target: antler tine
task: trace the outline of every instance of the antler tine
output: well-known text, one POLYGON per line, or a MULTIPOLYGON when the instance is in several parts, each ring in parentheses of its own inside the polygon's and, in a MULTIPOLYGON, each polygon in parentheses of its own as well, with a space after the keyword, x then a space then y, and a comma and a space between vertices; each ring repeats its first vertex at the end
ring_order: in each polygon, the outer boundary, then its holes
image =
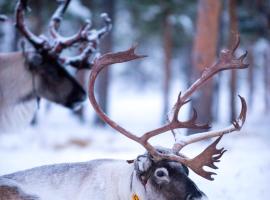
POLYGON ((64 14, 66 11, 71 1, 72 0, 58 0, 59 5, 55 12, 54 13, 50 21, 49 30, 50 33, 53 39, 56 40, 55 44, 52 50, 53 53, 59 54, 66 48, 71 46, 79 42, 83 42, 87 41, 87 33, 91 27, 91 22, 92 21, 88 20, 86 22, 80 29, 77 33, 72 36, 68 37, 64 37, 59 34, 58 30, 64 14))
POLYGON ((52 50, 54 53, 59 54, 61 53, 63 49, 73 45, 73 44, 82 40, 83 37, 85 41, 85 34, 81 34, 87 29, 87 30, 90 28, 89 25, 91 23, 87 22, 74 36, 68 37, 64 37, 59 34, 58 30, 60 26, 63 16, 65 13, 71 1, 72 0, 58 0, 59 5, 55 12, 54 13, 51 18, 49 27, 49 31, 52 37, 52 38, 56 40, 55 44, 52 50))
POLYGON ((90 69, 92 67, 93 63, 91 63, 90 58, 91 55, 97 51, 96 48, 94 48, 92 44, 88 44, 86 48, 84 49, 80 55, 73 57, 65 58, 65 60, 64 61, 66 65, 70 65, 78 69, 90 69))
POLYGON ((69 1, 60 1, 60 5, 53 16, 51 20, 50 27, 50 32, 52 37, 57 40, 57 41, 52 51, 58 54, 62 52, 62 50, 73 45, 77 43, 92 43, 92 46, 96 48, 98 44, 100 38, 104 36, 105 34, 111 30, 112 26, 111 20, 106 13, 100 14, 103 19, 105 23, 105 27, 99 30, 95 31, 95 30, 91 31, 90 29, 92 25, 91 21, 87 20, 85 24, 83 26, 77 33, 70 37, 66 37, 60 36, 60 35, 57 30, 58 30, 62 17, 69 4, 71 0, 67 0, 69 1))
POLYGON ((230 126, 225 128, 218 131, 211 131, 199 133, 192 135, 184 137, 183 137, 175 142, 173 149, 174 152, 178 152, 184 147, 187 145, 198 142, 199 141, 211 138, 220 136, 236 131, 240 131, 246 119, 247 107, 247 105, 245 99, 239 95, 239 97, 241 101, 241 111, 237 119, 232 122, 232 126, 231 124, 230 126))
POLYGON ((214 75, 220 72, 220 71, 234 69, 243 69, 248 67, 248 64, 247 64, 243 62, 247 55, 247 51, 238 58, 236 58, 234 54, 239 45, 240 40, 239 38, 239 34, 236 34, 236 41, 232 48, 233 49, 225 49, 221 51, 220 56, 218 60, 215 64, 210 67, 208 67, 203 71, 201 76, 196 82, 191 85, 189 89, 186 90, 182 97, 182 100, 185 100, 189 98, 192 94, 196 90, 202 86, 206 81, 214 75))
POLYGON ((65 63, 73 66, 79 69, 86 68, 92 68, 93 63, 92 62, 92 58, 90 61, 89 57, 97 52, 97 48, 99 41, 99 39, 103 36, 109 31, 110 31, 112 26, 111 24, 111 20, 106 13, 101 14, 101 16, 104 20, 106 24, 106 26, 100 30, 98 31, 87 31, 89 30, 91 26, 91 22, 89 21, 81 30, 78 34, 71 38, 66 40, 65 44, 69 46, 75 43, 80 40, 85 40, 85 45, 88 45, 87 46, 81 54, 72 58, 66 58, 66 62, 65 63))
POLYGON ((50 29, 51 36, 54 38, 56 38, 60 37, 58 33, 58 29, 59 29, 62 18, 65 12, 71 1, 72 0, 58 0, 59 5, 55 12, 54 13, 51 19, 49 27, 50 29))
POLYGON ((68 37, 64 37, 59 35, 59 33, 53 34, 57 37, 54 38, 58 40, 53 50, 54 52, 58 54, 62 52, 65 48, 69 47, 77 43, 80 43, 89 42, 88 39, 88 32, 90 29, 92 25, 90 20, 87 20, 86 22, 80 29, 77 33, 72 36, 68 37))
POLYGON ((105 24, 105 26, 101 29, 98 31, 98 37, 99 39, 104 35, 109 32, 112 28, 112 24, 111 19, 108 15, 107 13, 103 13, 102 12, 101 17, 103 20, 105 24))
POLYGON ((89 80, 89 99, 99 117, 103 120, 109 125, 116 130, 127 137, 135 141, 140 142, 138 137, 127 130, 118 125, 118 124, 109 118, 102 110, 95 99, 94 90, 95 81, 97 77, 101 70, 108 66, 108 65, 117 63, 121 63, 141 58, 145 57, 146 56, 138 55, 135 52, 135 48, 137 47, 133 47, 129 49, 129 50, 121 52, 115 53, 110 53, 106 54, 101 57, 96 59, 92 68, 89 80))
POLYGON ((231 49, 230 47, 231 51, 232 56, 233 55, 239 46, 240 44, 240 34, 237 32, 233 34, 235 37, 235 42, 233 43, 231 49))
POLYGON ((179 162, 185 165, 194 171, 195 173, 208 180, 214 180, 212 176, 217 174, 210 171, 207 171, 203 168, 206 166, 213 169, 218 169, 215 163, 220 161, 220 159, 226 151, 224 148, 218 149, 216 147, 219 142, 224 134, 230 133, 234 131, 239 131, 242 127, 246 119, 247 108, 246 101, 240 95, 239 97, 241 100, 242 108, 238 119, 233 122, 231 126, 222 130, 218 131, 211 131, 185 137, 177 141, 174 145, 172 150, 172 154, 158 154, 158 159, 165 159, 179 162), (197 156, 191 159, 190 159, 185 156, 180 154, 179 152, 184 146, 193 143, 213 137, 219 137, 201 153, 197 156))
POLYGON ((204 169, 204 165, 213 169, 217 169, 214 162, 219 162, 219 160, 226 151, 224 148, 218 150, 216 147, 218 143, 221 139, 223 135, 236 131, 240 131, 246 119, 247 107, 246 101, 243 97, 239 96, 241 103, 241 111, 237 119, 233 121, 232 125, 228 127, 218 131, 210 131, 184 137, 182 137, 176 141, 173 147, 173 151, 176 155, 184 146, 203 140, 215 137, 219 137, 201 153, 193 159, 186 159, 181 162, 186 165, 196 173, 201 176, 209 180, 214 180, 212 176, 217 173, 207 171, 204 169))
POLYGON ((24 10, 28 9, 27 8, 28 2, 28 0, 19 0, 16 7, 16 14, 15 19, 16 17, 16 23, 15 25, 16 27, 27 40, 37 49, 41 48, 44 46, 44 42, 46 42, 40 37, 38 37, 31 32, 26 26, 24 22, 24 10))
POLYGON ((189 128, 189 127, 197 129, 209 129, 210 127, 210 125, 208 124, 203 124, 201 125, 196 123, 197 118, 198 116, 197 112, 195 108, 193 108, 193 113, 192 117, 188 120, 184 122, 180 122, 178 119, 179 112, 182 106, 190 102, 191 101, 190 99, 188 100, 183 101, 181 98, 181 91, 178 96, 177 102, 175 104, 172 110, 174 111, 173 116, 172 122, 173 121, 179 123, 181 123, 183 127, 189 128))
POLYGON ((78 33, 71 37, 67 39, 62 42, 63 43, 67 46, 70 46, 78 42, 83 42, 92 43, 93 47, 97 48, 96 47, 99 42, 99 38, 100 39, 112 29, 112 24, 111 19, 108 15, 107 13, 102 13, 100 17, 104 20, 105 26, 99 30, 95 31, 90 31, 91 25, 92 25, 90 20, 86 21, 86 23, 81 29, 78 33))
POLYGON ((183 128, 204 129, 208 129, 210 128, 209 124, 197 124, 196 121, 197 117, 197 113, 195 109, 194 108, 194 113, 191 119, 186 121, 181 121, 178 119, 178 115, 181 107, 190 101, 183 101, 183 99, 180 92, 180 94, 176 103, 173 108, 173 116, 170 122, 170 119, 169 122, 163 126, 154 130, 148 132, 141 136, 141 139, 146 142, 147 141, 151 138, 158 135, 163 133, 169 131, 176 129, 183 128))
POLYGON ((215 179, 211 176, 214 175, 216 175, 216 173, 208 171, 207 171, 202 167, 206 166, 213 169, 218 169, 218 168, 215 164, 215 162, 220 162, 220 157, 221 159, 222 155, 227 151, 223 149, 225 148, 217 149, 217 147, 216 147, 219 142, 222 138, 222 136, 220 136, 200 154, 194 158, 192 159, 188 159, 185 164, 196 173, 201 176, 211 181, 215 179))

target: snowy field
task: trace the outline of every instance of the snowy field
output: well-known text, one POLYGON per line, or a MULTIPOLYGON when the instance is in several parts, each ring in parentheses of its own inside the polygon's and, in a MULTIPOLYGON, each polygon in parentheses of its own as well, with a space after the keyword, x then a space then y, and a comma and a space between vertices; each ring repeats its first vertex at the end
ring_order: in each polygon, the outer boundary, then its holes
MULTIPOLYGON (((39 115, 40 124, 36 127, 29 127, 8 133, 0 135, 0 175, 41 165, 56 163, 67 162, 86 161, 91 159, 102 158, 133 159, 139 154, 144 152, 144 149, 134 142, 125 138, 108 127, 104 129, 98 128, 94 128, 91 123, 93 119, 93 111, 88 102, 86 102, 88 123, 83 125, 72 115, 70 111, 54 105, 51 110, 46 111, 42 103, 39 115)), ((270 117, 249 113, 247 122, 241 133, 233 133, 232 135, 224 137, 219 146, 223 146, 228 150, 223 157, 219 166, 218 174, 212 183, 191 173, 191 176, 198 185, 208 196, 210 200, 247 200, 251 199, 262 200, 268 200, 270 195, 270 188, 269 184, 270 176, 270 137, 268 131, 270 127, 269 120, 270 117)), ((120 90, 114 89, 115 94, 111 95, 112 99, 111 104, 110 116, 124 126, 139 134, 159 126, 161 113, 161 97, 158 93, 146 91, 138 96, 137 91, 126 92, 123 95, 120 90)), ((184 149, 186 154, 190 156, 198 154, 205 147, 211 142, 209 141, 196 144, 184 149)), ((173 139, 170 133, 166 133, 152 141, 153 144, 157 144, 165 146, 171 146, 173 139)), ((223 127, 229 124, 217 124, 213 128, 223 127)))

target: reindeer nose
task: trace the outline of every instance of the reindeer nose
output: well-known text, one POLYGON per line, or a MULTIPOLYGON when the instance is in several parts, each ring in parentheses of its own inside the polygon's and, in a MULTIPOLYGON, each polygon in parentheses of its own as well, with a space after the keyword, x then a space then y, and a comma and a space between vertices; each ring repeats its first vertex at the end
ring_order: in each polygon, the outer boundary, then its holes
POLYGON ((83 101, 85 101, 87 96, 86 92, 83 89, 78 91, 76 90, 72 90, 74 91, 70 94, 68 99, 66 103, 65 102, 65 106, 73 110, 75 110, 79 109, 82 105, 83 101))
POLYGON ((86 98, 86 94, 85 96, 82 96, 76 99, 71 99, 64 105, 67 107, 71 109, 76 111, 77 110, 81 108, 83 102, 86 98))
POLYGON ((75 111, 79 110, 82 106, 82 102, 76 102, 72 103, 69 107, 71 109, 75 111))

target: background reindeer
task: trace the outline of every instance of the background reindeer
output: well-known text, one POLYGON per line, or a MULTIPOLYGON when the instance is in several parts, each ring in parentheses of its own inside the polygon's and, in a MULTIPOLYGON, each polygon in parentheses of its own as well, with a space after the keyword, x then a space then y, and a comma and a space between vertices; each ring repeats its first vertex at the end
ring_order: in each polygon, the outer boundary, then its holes
POLYGON ((244 98, 240 97, 242 108, 239 117, 228 127, 222 130, 205 132, 180 138, 174 129, 185 128, 193 128, 200 129, 209 128, 208 124, 201 125, 196 122, 197 114, 195 110, 192 118, 187 121, 180 121, 177 117, 182 106, 186 104, 193 93, 201 87, 209 79, 222 70, 247 68, 247 64, 242 63, 247 54, 245 54, 236 59, 234 53, 239 44, 239 37, 235 45, 232 49, 222 51, 218 60, 215 64, 205 70, 199 79, 184 92, 179 94, 177 101, 173 109, 173 115, 167 124, 154 130, 148 132, 139 137, 125 129, 109 118, 101 109, 97 103, 94 93, 94 87, 97 76, 105 67, 111 64, 124 62, 144 57, 134 54, 135 47, 123 52, 113 53, 107 54, 95 60, 91 71, 89 85, 89 98, 91 103, 99 116, 108 124, 120 133, 142 145, 147 150, 146 154, 138 156, 134 161, 112 160, 96 160, 83 163, 65 164, 52 165, 39 167, 3 176, 0 179, 0 195, 4 200, 31 199, 70 199, 115 200, 139 199, 148 200, 188 200, 203 199, 207 197, 203 194, 188 176, 188 168, 192 170, 199 175, 209 180, 213 180, 213 172, 206 171, 203 167, 207 166, 213 169, 217 169, 214 162, 218 162, 225 150, 215 148, 223 135, 229 133, 240 130, 245 122, 247 109, 246 103, 244 98), (191 159, 181 153, 180 150, 185 146, 203 140, 208 139, 214 137, 219 137, 199 155, 191 159), (167 131, 173 131, 175 138, 175 145, 170 149, 166 149, 161 147, 157 148, 151 145, 148 140, 151 138, 167 131))
MULTIPOLYGON (((71 66, 77 69, 87 68, 91 69, 91 58, 96 54, 100 38, 111 29, 111 21, 106 14, 101 15, 107 25, 99 30, 95 30, 91 29, 91 22, 87 21, 85 25, 74 35, 70 37, 63 37, 58 32, 62 17, 70 2, 70 0, 59 2, 59 6, 51 18, 49 28, 50 38, 43 36, 36 36, 25 26, 24 17, 24 12, 27 8, 28 0, 19 0, 16 9, 16 27, 22 35, 34 48, 30 50, 23 49, 23 52, 1 53, 0 56, 0 131, 6 129, 18 124, 18 119, 25 121, 30 121, 37 108, 37 99, 43 98, 70 108, 74 108, 84 101, 86 97, 86 93, 82 87, 68 72, 64 67, 71 66), (74 46, 85 47, 81 54, 73 57, 67 57, 62 55, 62 51, 74 46)), ((4 20, 6 18, 0 17, 4 20)))

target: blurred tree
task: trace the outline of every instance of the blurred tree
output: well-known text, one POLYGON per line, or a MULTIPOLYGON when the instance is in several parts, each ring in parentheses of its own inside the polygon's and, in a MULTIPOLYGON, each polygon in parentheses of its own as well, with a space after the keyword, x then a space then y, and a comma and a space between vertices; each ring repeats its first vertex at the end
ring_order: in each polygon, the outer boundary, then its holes
POLYGON ((270 74, 270 70, 268 64, 270 61, 270 42, 269 44, 270 36, 270 1, 268 0, 257 0, 256 3, 258 4, 256 4, 258 12, 262 14, 261 20, 264 20, 263 33, 264 33, 263 36, 267 39, 268 39, 267 43, 267 47, 265 48, 264 57, 263 67, 264 83, 264 95, 265 111, 267 115, 270 111, 270 77, 269 79, 270 74), (266 32, 266 36, 265 34, 266 32))
POLYGON ((250 44, 248 47, 248 57, 247 57, 249 65, 248 72, 248 103, 251 110, 253 106, 254 92, 255 85, 254 80, 254 61, 253 48, 253 44, 250 44))
MULTIPOLYGON (((43 7, 43 3, 45 2, 38 0, 40 1, 33 1, 31 5, 32 10, 30 19, 31 23, 30 23, 33 28, 32 28, 34 33, 38 35, 42 34, 44 26, 44 19, 42 15, 43 12, 40 12, 40 11, 43 7)), ((31 122, 31 125, 34 126, 38 124, 38 113, 36 112, 31 122)), ((18 33, 16 30, 15 36, 16 34, 14 46, 18 47, 17 46, 18 40, 18 33)), ((13 50, 17 50, 19 49, 15 49, 13 50)))
POLYGON ((13 27, 11 27, 10 16, 12 16, 14 12, 14 10, 15 2, 4 1, 0 1, 0 13, 3 14, 7 15, 9 19, 5 23, 5 25, 1 26, 0 29, 2 29, 3 40, 6 40, 2 42, 1 43, 1 50, 6 52, 11 51, 15 49, 17 49, 17 42, 16 42, 18 37, 16 37, 15 32, 13 27), (10 48, 5 48, 8 46, 10 48), (14 36, 14 41, 13 39, 14 36), (12 40, 7 40, 10 39, 12 40), (7 38, 8 37, 10 38, 7 38))
MULTIPOLYGON (((78 70, 75 75, 77 80, 78 80, 81 85, 87 90, 87 82, 88 74, 89 70, 78 70)), ((86 122, 85 115, 85 107, 83 104, 79 109, 75 110, 74 113, 78 118, 82 124, 83 123, 86 122)), ((81 2, 85 7, 89 9, 89 12, 91 9, 91 12, 95 12, 95 8, 93 4, 93 1, 85 0, 81 0, 81 2)), ((83 50, 82 48, 81 50, 83 50)))
MULTIPOLYGON (((193 53, 192 57, 193 69, 193 79, 197 79, 205 68, 213 64, 215 60, 216 56, 218 39, 219 27, 219 21, 221 6, 221 2, 214 0, 200 0, 198 6, 198 13, 197 20, 196 35, 194 39, 193 53)), ((208 122, 212 121, 212 112, 213 104, 212 106, 213 98, 213 81, 208 81, 200 91, 198 95, 193 97, 193 106, 197 109, 199 114, 197 119, 201 122, 208 122)))
MULTIPOLYGON (((76 77, 76 78, 81 85, 86 89, 88 87, 86 86, 88 71, 90 70, 78 70, 75 75, 76 77)), ((82 123, 86 122, 85 115, 85 107, 84 105, 80 105, 82 106, 76 110, 73 111, 75 115, 75 117, 76 115, 81 123, 82 123)))
MULTIPOLYGON (((229 45, 230 47, 234 45, 235 41, 235 34, 239 33, 238 32, 238 21, 236 13, 236 6, 237 0, 229 0, 229 4, 228 8, 229 14, 229 45)), ((235 70, 231 70, 230 85, 230 106, 229 106, 231 109, 230 115, 231 113, 230 120, 232 121, 234 120, 236 113, 236 100, 237 76, 237 71, 235 70)))
POLYGON ((270 78, 270 70, 268 64, 269 66, 270 58, 270 48, 269 43, 266 49, 265 48, 264 57, 264 66, 263 70, 264 78, 264 97, 265 109, 265 113, 268 114, 270 110, 270 78))
MULTIPOLYGON (((109 77, 109 72, 108 68, 104 70, 103 70, 99 76, 97 82, 97 95, 99 103, 99 104, 105 113, 108 113, 108 97, 109 77)), ((101 10, 104 12, 108 13, 108 14, 114 23, 115 8, 115 5, 116 1, 114 0, 106 1, 108 0, 102 0, 101 10)), ((107 53, 112 51, 113 47, 113 32, 111 31, 101 42, 101 52, 102 54, 107 53)), ((97 116, 96 116, 94 121, 96 125, 100 125, 104 126, 106 124, 97 116)))
MULTIPOLYGON (((255 58, 253 54, 254 54, 255 46, 258 41, 263 38, 269 41, 270 37, 270 0, 241 0, 237 1, 238 5, 237 13, 239 21, 239 27, 241 35, 242 43, 247 47, 249 54, 248 60, 249 64, 248 80, 249 96, 249 103, 250 109, 253 105, 254 93, 256 92, 254 89, 256 84, 258 84, 258 81, 255 82, 257 74, 256 71, 260 69, 260 64, 266 62, 260 62, 258 58, 255 58)), ((263 64, 265 65, 261 67, 265 69, 262 70, 263 74, 263 78, 265 86, 264 85, 265 95, 264 101, 265 105, 265 108, 267 108, 267 98, 270 92, 267 85, 267 81, 268 71, 268 65, 263 64)), ((267 53, 264 54, 267 55, 267 53)))
POLYGON ((163 112, 162 116, 164 117, 163 121, 164 121, 167 119, 167 115, 169 110, 170 103, 169 105, 169 92, 171 76, 171 67, 172 51, 172 47, 173 43, 172 38, 172 28, 173 30, 172 24, 170 19, 171 15, 171 11, 169 7, 165 7, 167 8, 164 8, 164 13, 162 21, 163 27, 164 27, 163 32, 163 39, 164 59, 164 71, 163 100, 163 112))
MULTIPOLYGON (((196 1, 188 1, 170 0, 166 1, 144 0, 137 1, 128 1, 128 5, 131 11, 133 22, 133 26, 140 31, 136 32, 139 43, 143 45, 150 45, 153 40, 162 47, 163 78, 162 91, 163 95, 162 122, 167 118, 168 110, 170 107, 169 99, 171 79, 172 79, 172 67, 171 63, 174 56, 185 63, 190 64, 189 60, 190 58, 189 54, 191 49, 190 46, 193 34, 192 20, 195 15, 195 9, 194 9, 196 1), (181 54, 186 56, 179 56, 181 54)), ((187 75, 190 67, 184 66, 182 70, 187 75)))
MULTIPOLYGON (((97 15, 104 11, 108 12, 112 18, 116 14, 126 12, 130 18, 123 20, 130 24, 130 30, 125 31, 131 33, 126 38, 130 42, 139 42, 140 46, 147 49, 149 55, 153 52, 158 52, 157 56, 151 59, 157 59, 159 64, 162 69, 163 83, 162 87, 163 99, 163 117, 168 111, 169 106, 170 83, 173 78, 179 79, 179 73, 181 69, 181 78, 185 78, 189 81, 182 81, 181 83, 191 82, 200 74, 204 67, 212 63, 215 57, 218 35, 217 31, 224 35, 223 37, 224 41, 220 41, 220 45, 226 45, 227 47, 231 40, 227 30, 239 29, 241 34, 241 45, 245 48, 253 50, 256 43, 259 38, 265 38, 269 40, 270 32, 270 0, 230 0, 218 2, 203 0, 198 1, 192 0, 188 1, 176 0, 136 0, 138 1, 128 0, 109 1, 103 0, 73 0, 76 8, 82 4, 91 9, 94 23, 99 19, 97 15), (196 6, 198 2, 204 13, 198 12, 197 28, 198 32, 194 41, 193 52, 193 63, 195 68, 191 73, 191 46, 194 34, 193 27, 193 23, 196 18, 196 6), (218 28, 219 9, 220 5, 214 6, 211 4, 220 4, 224 2, 228 5, 228 9, 222 19, 228 20, 218 28), (173 69, 172 62, 178 60, 177 67, 173 69), (160 50, 153 49, 160 46, 160 50)), ((46 33, 49 19, 57 4, 55 0, 51 1, 40 0, 38 1, 29 1, 32 12, 27 14, 27 23, 31 26, 31 30, 37 34, 46 33)), ((65 35, 70 35, 78 30, 83 21, 84 17, 73 8, 66 15, 60 31, 65 35)), ((209 84, 207 88, 202 93, 201 102, 206 102, 205 105, 198 106, 196 102, 194 104, 206 121, 212 120, 212 110, 209 106, 213 107, 212 101, 213 85, 209 84), (207 120, 205 116, 210 116, 207 120)), ((143 67, 127 68, 129 70, 128 77, 133 76, 141 77, 138 82, 139 87, 144 87, 153 80, 157 80, 156 75, 159 71, 146 70, 143 67)), ((101 104, 105 112, 108 112, 108 89, 109 73, 105 72, 102 76, 97 87, 98 96, 101 104)), ((9 16, 13 16, 16 1, 10 1, 0 0, 0 12, 9 16)), ((255 72, 260 67, 254 68, 252 63, 249 68, 249 99, 251 104, 253 98, 255 83, 255 72)), ((102 54, 112 50, 113 42, 120 43, 125 39, 121 38, 117 42, 110 33, 102 42, 102 54)), ((231 88, 232 93, 230 103, 232 110, 232 118, 235 111, 235 96, 236 84, 235 73, 232 73, 231 88)), ((12 46, 14 51, 17 47, 17 39, 13 39, 9 41, 5 40, 1 45, 12 46)), ((78 79, 82 84, 85 83, 85 72, 80 71, 76 74, 78 79)), ((78 116, 83 120, 84 116, 82 108, 78 116)), ((258 67, 257 58, 254 58, 254 65, 258 67)), ((95 123, 102 124, 102 122, 95 118, 95 123)), ((114 23, 114 26, 120 27, 123 25, 114 23)), ((268 82, 264 81, 266 91, 268 82)), ((252 61, 251 50, 249 59, 252 61)), ((100 25, 94 24, 95 28, 100 25)), ((265 67, 264 72, 268 71, 265 67)))

